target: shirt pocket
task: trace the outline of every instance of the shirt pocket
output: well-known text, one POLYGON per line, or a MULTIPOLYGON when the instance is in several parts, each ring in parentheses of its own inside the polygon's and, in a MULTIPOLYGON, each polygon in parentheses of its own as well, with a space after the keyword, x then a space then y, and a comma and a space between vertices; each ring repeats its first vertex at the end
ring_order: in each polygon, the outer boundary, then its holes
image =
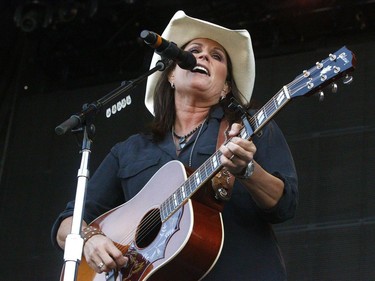
POLYGON ((119 169, 118 176, 121 182, 122 187, 125 198, 126 201, 133 197, 143 188, 153 175, 159 168, 160 164, 160 156, 151 158, 138 160, 128 164, 119 169))
POLYGON ((216 147, 213 145, 204 145, 206 146, 201 146, 197 148, 197 154, 199 155, 206 156, 210 156, 216 151, 216 147))
POLYGON ((143 171, 152 170, 151 168, 156 166, 159 164, 160 156, 159 157, 155 157, 147 159, 138 160, 124 166, 119 169, 118 173, 118 177, 122 179, 127 179, 135 176, 143 172, 143 171))

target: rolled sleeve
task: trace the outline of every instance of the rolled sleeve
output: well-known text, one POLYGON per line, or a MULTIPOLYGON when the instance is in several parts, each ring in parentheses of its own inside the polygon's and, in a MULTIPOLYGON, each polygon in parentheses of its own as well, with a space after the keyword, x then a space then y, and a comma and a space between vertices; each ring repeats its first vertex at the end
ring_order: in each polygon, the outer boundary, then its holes
POLYGON ((298 189, 298 178, 293 158, 288 145, 281 131, 275 121, 271 121, 254 140, 257 147, 257 152, 254 159, 267 171, 280 179, 284 182, 284 191, 278 203, 272 209, 260 209, 259 212, 262 217, 267 221, 271 223, 280 223, 294 217, 298 203, 299 194, 298 189))

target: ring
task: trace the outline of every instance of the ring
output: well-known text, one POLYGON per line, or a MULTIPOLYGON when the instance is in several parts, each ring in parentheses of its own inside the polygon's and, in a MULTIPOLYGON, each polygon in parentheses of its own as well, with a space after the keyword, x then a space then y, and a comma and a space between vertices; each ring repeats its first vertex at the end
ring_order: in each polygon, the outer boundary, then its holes
POLYGON ((229 158, 227 159, 232 160, 235 156, 235 155, 229 147, 225 146, 232 154, 233 155, 229 158))
POLYGON ((102 269, 104 267, 104 263, 102 262, 101 262, 97 265, 99 269, 102 269))

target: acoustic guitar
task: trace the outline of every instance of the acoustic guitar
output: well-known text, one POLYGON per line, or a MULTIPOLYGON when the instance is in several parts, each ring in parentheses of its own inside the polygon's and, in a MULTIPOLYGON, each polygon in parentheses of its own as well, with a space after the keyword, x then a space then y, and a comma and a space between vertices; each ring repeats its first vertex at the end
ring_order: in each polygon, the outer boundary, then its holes
MULTIPOLYGON (((224 243, 223 224, 221 213, 224 206, 223 201, 217 200, 211 186, 211 179, 223 168, 220 160, 221 152, 218 150, 211 156, 194 172, 188 173, 182 163, 178 161, 172 161, 166 164, 154 175, 140 192, 129 201, 95 219, 90 225, 100 228, 115 244, 129 260, 128 264, 124 268, 106 273, 99 274, 90 268, 83 257, 78 269, 77 280, 82 281, 98 280, 102 281, 115 280, 129 281, 150 280, 199 280, 204 278, 214 266, 221 252, 224 243)), ((352 78, 347 73, 354 70, 356 62, 355 55, 344 46, 336 52, 296 77, 293 81, 283 87, 259 110, 252 117, 244 113, 242 119, 244 126, 239 134, 240 138, 249 139, 255 134, 285 106, 292 99, 303 96, 310 96, 346 74, 343 83, 350 83, 352 78)))

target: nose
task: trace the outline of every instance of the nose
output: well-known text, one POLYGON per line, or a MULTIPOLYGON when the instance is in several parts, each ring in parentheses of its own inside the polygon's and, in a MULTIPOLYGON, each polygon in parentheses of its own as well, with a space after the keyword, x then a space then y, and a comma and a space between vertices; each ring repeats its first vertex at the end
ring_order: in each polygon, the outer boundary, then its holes
POLYGON ((197 59, 205 60, 208 61, 209 57, 208 53, 206 51, 202 51, 198 54, 197 55, 197 59))

